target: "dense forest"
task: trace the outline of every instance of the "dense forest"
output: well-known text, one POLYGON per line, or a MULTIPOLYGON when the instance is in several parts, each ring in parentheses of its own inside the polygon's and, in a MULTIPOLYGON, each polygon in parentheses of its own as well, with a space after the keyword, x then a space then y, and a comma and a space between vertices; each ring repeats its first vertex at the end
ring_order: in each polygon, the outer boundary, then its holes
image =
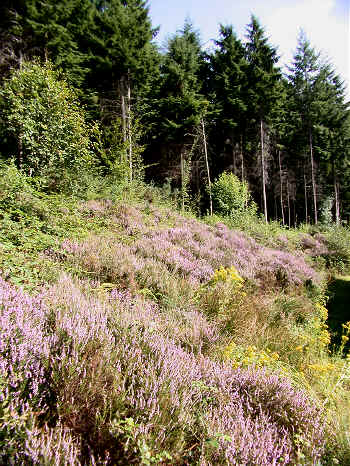
POLYGON ((199 32, 186 20, 183 29, 170 37, 164 50, 156 44, 157 28, 152 25, 147 2, 143 0, 3 0, 0 7, 0 18, 1 135, 0 152, 3 159, 15 158, 17 165, 34 174, 40 165, 27 154, 32 150, 33 129, 27 120, 15 117, 13 72, 27 66, 36 66, 36 89, 40 89, 39 67, 50 67, 58 71, 67 83, 67 92, 73 92, 86 111, 84 123, 92 129, 95 163, 105 174, 116 172, 129 179, 143 176, 159 185, 166 183, 179 192, 182 206, 189 204, 202 214, 211 210, 211 184, 222 172, 229 171, 248 184, 254 198, 266 220, 277 219, 287 226, 322 221, 348 221, 350 213, 350 116, 344 84, 331 63, 325 61, 309 42, 304 33, 300 32, 293 61, 285 74, 278 65, 278 49, 269 43, 268 34, 255 16, 251 17, 244 40, 240 40, 231 25, 220 25, 218 36, 210 49, 203 48, 199 32))

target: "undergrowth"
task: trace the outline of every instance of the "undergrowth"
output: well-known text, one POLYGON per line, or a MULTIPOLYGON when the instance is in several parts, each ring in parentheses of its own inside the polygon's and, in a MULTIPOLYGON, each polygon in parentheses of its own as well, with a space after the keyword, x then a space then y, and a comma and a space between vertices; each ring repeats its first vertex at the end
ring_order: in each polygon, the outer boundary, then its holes
POLYGON ((197 219, 190 215, 179 215, 166 191, 138 182, 133 186, 87 175, 74 192, 48 193, 40 179, 27 177, 12 166, 0 168, 0 316, 2 337, 0 341, 0 420, 0 461, 10 464, 238 464, 242 465, 301 464, 350 464, 350 360, 348 350, 349 324, 344 322, 341 343, 334 349, 328 324, 327 301, 327 278, 332 271, 346 271, 349 263, 349 234, 345 228, 286 229, 275 223, 266 225, 251 216, 197 219))

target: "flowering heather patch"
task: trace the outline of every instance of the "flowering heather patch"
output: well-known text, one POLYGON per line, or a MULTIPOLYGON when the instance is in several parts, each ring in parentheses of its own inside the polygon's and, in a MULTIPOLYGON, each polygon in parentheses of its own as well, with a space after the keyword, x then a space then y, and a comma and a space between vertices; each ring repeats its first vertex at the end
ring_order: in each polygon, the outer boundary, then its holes
POLYGON ((282 269, 288 281, 299 284, 308 279, 318 280, 317 275, 313 269, 307 265, 303 257, 259 246, 253 239, 247 237, 242 233, 230 230, 223 224, 218 224, 213 228, 194 220, 183 220, 183 226, 155 231, 145 232, 144 237, 136 242, 134 246, 135 253, 140 254, 144 257, 151 257, 165 263, 170 267, 195 282, 201 282, 209 280, 216 268, 234 266, 244 278, 255 278, 267 273, 276 274, 282 269))
POLYGON ((105 200, 90 200, 82 203, 79 208, 80 211, 88 213, 88 215, 93 216, 100 216, 104 215, 110 211, 112 207, 113 203, 109 200, 105 200))
POLYGON ((303 250, 309 255, 313 257, 321 256, 326 255, 330 253, 326 244, 326 239, 321 235, 315 235, 313 238, 311 235, 307 235, 303 234, 300 239, 300 243, 303 250))
MULTIPOLYGON (((55 347, 57 340, 56 334, 48 334, 46 326, 46 309, 42 302, 42 295, 33 298, 9 285, 0 277, 0 413, 3 413, 1 429, 6 440, 1 446, 14 453, 14 460, 22 453, 17 444, 17 437, 28 427, 26 422, 31 422, 33 408, 39 414, 45 413, 48 409, 48 404, 51 397, 50 388, 47 384, 48 371, 47 366, 51 351, 55 347)), ((6 451, 0 451, 0 461, 6 462, 7 456, 6 451)))
MULTIPOLYGON (((6 387, 0 401, 3 408, 9 398, 11 408, 18 418, 30 409, 36 416, 31 423, 22 428, 14 454, 5 441, 1 458, 6 461, 67 464, 67 458, 71 458, 72 464, 82 464, 97 457, 96 464, 142 463, 146 453, 154 458, 165 456, 173 464, 199 463, 204 464, 297 464, 299 451, 311 465, 320 458, 324 447, 324 428, 320 411, 303 392, 294 389, 288 380, 256 369, 235 370, 230 365, 213 361, 200 353, 200 342, 216 341, 216 330, 203 319, 199 322, 200 330, 196 335, 192 326, 196 315, 183 317, 183 329, 173 333, 175 322, 169 322, 156 305, 130 293, 116 290, 105 296, 97 283, 75 282, 64 276, 59 283, 33 299, 0 280, 0 314, 1 330, 0 363, 2 383, 6 387), (197 338, 197 353, 186 350, 183 342, 197 338), (57 413, 52 419, 41 418, 49 413, 57 413), (46 426, 42 420, 51 422, 46 426)), ((9 425, 2 415, 3 432, 11 439, 20 423, 9 425)))
POLYGON ((181 217, 172 219, 174 226, 170 228, 163 228, 147 224, 141 212, 134 208, 130 211, 126 209, 120 209, 118 225, 123 227, 126 235, 132 235, 132 242, 128 246, 120 244, 117 240, 94 237, 80 244, 66 241, 62 245, 63 249, 90 270, 96 272, 97 278, 108 269, 112 276, 100 279, 112 280, 127 275, 139 278, 140 282, 146 281, 151 267, 165 269, 173 276, 182 277, 193 285, 209 281, 216 269, 234 266, 242 277, 253 279, 266 276, 268 273, 278 279, 282 276, 285 282, 300 284, 308 279, 319 281, 317 273, 307 264, 302 254, 296 255, 287 252, 261 246, 252 239, 240 232, 234 231, 219 223, 214 227, 208 226, 196 220, 181 217))
POLYGON ((141 252, 145 255, 150 255, 175 266, 175 268, 194 280, 205 281, 209 279, 216 268, 234 266, 243 277, 250 278, 258 277, 263 273, 270 273, 274 274, 282 268, 290 282, 300 283, 306 279, 318 280, 317 275, 312 268, 307 265, 303 257, 263 247, 257 244, 253 239, 246 237, 243 233, 230 230, 223 224, 218 224, 214 227, 210 227, 195 220, 184 220, 182 226, 164 230, 147 233, 144 238, 135 243, 136 251, 141 252), (169 254, 171 244, 177 248, 169 254))

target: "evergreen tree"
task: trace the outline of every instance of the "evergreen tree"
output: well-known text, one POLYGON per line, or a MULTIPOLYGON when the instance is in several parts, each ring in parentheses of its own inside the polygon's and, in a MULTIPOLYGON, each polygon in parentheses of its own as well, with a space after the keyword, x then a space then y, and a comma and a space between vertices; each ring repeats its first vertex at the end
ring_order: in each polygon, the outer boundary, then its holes
POLYGON ((247 28, 246 56, 249 64, 248 77, 248 97, 250 112, 250 121, 253 126, 259 128, 260 138, 260 170, 262 181, 263 209, 266 222, 268 218, 266 190, 267 178, 267 174, 265 140, 266 127, 269 121, 270 113, 276 99, 276 84, 280 78, 280 71, 276 64, 279 58, 276 49, 270 45, 263 29, 254 15, 252 15, 251 22, 247 28))
POLYGON ((311 46, 304 33, 301 31, 298 40, 297 48, 292 66, 290 69, 289 79, 293 87, 293 96, 294 106, 293 119, 296 124, 295 130, 297 138, 297 144, 299 151, 309 152, 309 157, 311 173, 312 197, 313 201, 314 221, 317 225, 318 219, 317 186, 317 169, 315 161, 314 144, 314 128, 320 116, 320 109, 322 100, 319 98, 320 78, 320 64, 319 55, 311 46), (307 151, 303 148, 309 147, 307 151))
POLYGON ((276 205, 276 218, 281 218, 283 225, 287 224, 286 219, 290 217, 290 212, 285 212, 288 207, 288 200, 290 197, 289 187, 291 177, 288 176, 293 164, 289 164, 290 147, 290 143, 292 131, 292 127, 289 116, 290 87, 288 81, 283 77, 276 85, 275 92, 277 97, 274 101, 274 104, 271 109, 270 120, 270 131, 273 149, 275 157, 274 172, 272 179, 272 185, 275 199, 279 198, 279 210, 276 205), (280 209, 280 216, 277 214, 280 209))
POLYGON ((137 93, 144 83, 148 81, 147 77, 154 62, 155 56, 151 43, 156 31, 152 27, 148 12, 147 2, 142 0, 103 0, 94 2, 93 25, 88 35, 90 55, 90 64, 92 71, 90 78, 90 86, 96 89, 100 97, 101 117, 105 125, 113 125, 117 118, 121 116, 123 139, 128 148, 127 155, 129 166, 129 176, 131 180, 133 176, 132 118, 134 113, 132 107, 133 92, 137 93))
POLYGON ((340 184, 344 181, 343 174, 347 172, 347 167, 349 163, 349 151, 348 140, 346 136, 348 131, 349 113, 348 105, 345 101, 345 88, 343 83, 330 64, 322 64, 316 85, 318 96, 318 103, 317 107, 318 111, 317 119, 314 125, 315 141, 315 150, 319 155, 323 176, 326 182, 326 195, 331 197, 334 202, 334 219, 338 225, 340 221, 340 184))
MULTIPOLYGON (((89 21, 92 5, 90 0, 63 0, 59 2, 51 0, 17 0, 10 2, 6 1, 2 9, 3 15, 0 21, 0 34, 4 39, 5 49, 7 53, 7 61, 9 66, 18 66, 21 61, 39 57, 46 61, 50 61, 64 70, 65 75, 74 86, 82 86, 85 76, 88 71, 86 50, 84 48, 84 43, 87 31, 90 27, 89 21)), ((0 55, 5 59, 6 52, 0 55)))
POLYGON ((210 58, 211 69, 210 78, 210 85, 215 103, 215 118, 216 146, 218 153, 222 152, 224 146, 229 147, 232 159, 233 173, 239 172, 243 182, 244 176, 243 138, 246 125, 247 111, 248 103, 246 99, 247 93, 247 78, 248 64, 245 58, 245 51, 243 45, 234 32, 232 26, 226 26, 220 25, 220 38, 215 43, 217 48, 214 53, 210 58))
POLYGON ((162 80, 157 109, 159 117, 158 132, 158 137, 167 141, 167 151, 173 152, 177 167, 180 160, 180 168, 181 184, 184 189, 184 180, 189 169, 190 148, 194 141, 194 129, 199 126, 206 105, 206 101, 201 93, 201 83, 199 77, 202 56, 199 36, 190 23, 186 22, 182 31, 169 39, 166 54, 161 68, 162 80))
POLYGON ((0 5, 0 79, 7 77, 10 73, 11 68, 18 68, 25 59, 30 58, 33 51, 33 41, 32 32, 24 20, 28 15, 28 8, 34 0, 3 0, 0 5))
POLYGON ((47 63, 48 59, 58 67, 63 69, 68 80, 76 87, 82 87, 84 83, 86 74, 89 72, 88 63, 88 55, 84 45, 85 38, 88 31, 91 26, 90 19, 92 6, 90 0, 62 0, 58 2, 53 0, 31 0, 27 5, 27 11, 24 20, 27 28, 31 30, 34 42, 35 54, 41 56, 47 63))

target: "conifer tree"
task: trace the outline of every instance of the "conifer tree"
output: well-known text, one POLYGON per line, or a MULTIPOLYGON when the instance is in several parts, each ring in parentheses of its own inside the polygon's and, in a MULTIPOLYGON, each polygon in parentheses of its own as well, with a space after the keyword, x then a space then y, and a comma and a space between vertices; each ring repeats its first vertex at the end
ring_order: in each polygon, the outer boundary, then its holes
POLYGON ((320 103, 319 94, 318 96, 320 80, 320 64, 319 55, 312 47, 302 30, 298 39, 298 43, 292 66, 290 69, 289 79, 293 87, 294 113, 293 118, 297 125, 296 131, 299 135, 298 147, 308 147, 311 173, 312 197, 313 201, 314 221, 316 225, 318 221, 317 182, 317 171, 315 162, 314 143, 314 127, 319 116, 320 103))
POLYGON ((317 107, 318 112, 317 119, 314 125, 314 130, 316 142, 315 148, 319 155, 320 163, 327 185, 326 187, 327 195, 330 195, 334 202, 334 219, 338 225, 340 221, 340 181, 343 181, 343 174, 347 172, 349 149, 347 135, 348 131, 349 113, 349 106, 345 101, 345 87, 339 76, 335 72, 330 63, 322 64, 316 84, 318 96, 318 103, 317 107))
POLYGON ((12 67, 17 69, 24 60, 30 58, 33 47, 33 40, 32 33, 26 24, 25 19, 28 14, 28 8, 34 0, 3 0, 0 4, 0 79, 8 76, 12 67))
POLYGON ((175 155, 175 159, 180 161, 180 172, 182 181, 188 166, 189 146, 193 145, 194 135, 194 128, 199 126, 206 105, 206 101, 201 93, 201 83, 199 79, 199 74, 201 63, 201 49, 199 36, 190 23, 186 22, 182 31, 169 39, 166 54, 161 68, 162 80, 157 110, 160 117, 158 137, 164 138, 175 155))
POLYGON ((86 51, 84 47, 86 32, 90 28, 89 19, 92 5, 90 0, 63 0, 59 2, 51 0, 16 0, 10 2, 6 0, 2 7, 3 15, 0 20, 0 35, 4 37, 5 51, 12 56, 10 66, 15 66, 25 59, 29 60, 35 57, 40 57, 47 62, 48 60, 64 70, 65 75, 74 86, 82 86, 85 76, 88 71, 86 51))
POLYGON ((152 27, 148 12, 147 2, 143 0, 102 0, 94 2, 93 26, 89 34, 89 43, 91 58, 90 62, 92 70, 90 81, 91 85, 96 87, 100 97, 103 97, 109 110, 113 101, 115 108, 102 115, 108 125, 117 115, 121 114, 123 138, 128 147, 129 179, 133 178, 133 171, 132 162, 133 158, 132 137, 132 91, 142 87, 143 82, 147 81, 147 75, 154 60, 154 54, 150 43, 156 32, 152 27))
POLYGON ((271 110, 270 119, 270 126, 271 134, 275 156, 275 166, 276 168, 273 185, 275 197, 279 197, 280 210, 282 223, 286 225, 286 217, 285 213, 286 203, 289 194, 288 191, 289 184, 287 184, 289 166, 288 162, 289 156, 290 139, 292 131, 292 127, 289 117, 289 101, 290 87, 288 81, 283 78, 277 82, 275 90, 277 97, 271 110))
POLYGON ((248 103, 246 99, 247 93, 247 78, 248 64, 245 58, 245 51, 243 45, 234 32, 233 27, 220 25, 220 38, 215 43, 217 48, 214 53, 210 58, 211 69, 210 78, 210 82, 216 109, 215 127, 215 131, 220 139, 218 146, 221 148, 228 142, 232 152, 232 157, 233 173, 239 172, 242 180, 244 179, 244 168, 243 139, 246 123, 248 103), (241 161, 237 164, 237 152, 241 161))
POLYGON ((27 13, 24 19, 27 28, 31 30, 33 36, 35 51, 35 55, 41 56, 47 63, 48 59, 58 67, 64 70, 66 78, 76 87, 82 87, 84 83, 86 74, 89 72, 88 63, 88 55, 84 43, 87 32, 91 26, 90 22, 90 18, 92 6, 90 0, 62 0, 58 2, 54 0, 31 0, 27 6, 27 13))
POLYGON ((279 58, 276 49, 270 45, 264 31, 256 17, 252 14, 251 21, 247 28, 246 56, 249 64, 248 79, 249 88, 248 91, 248 99, 250 111, 250 120, 254 127, 258 127, 260 135, 260 162, 262 182, 263 208, 266 223, 268 219, 266 190, 267 176, 265 138, 266 127, 269 121, 270 113, 276 99, 276 84, 280 78, 280 71, 276 64, 279 58))

